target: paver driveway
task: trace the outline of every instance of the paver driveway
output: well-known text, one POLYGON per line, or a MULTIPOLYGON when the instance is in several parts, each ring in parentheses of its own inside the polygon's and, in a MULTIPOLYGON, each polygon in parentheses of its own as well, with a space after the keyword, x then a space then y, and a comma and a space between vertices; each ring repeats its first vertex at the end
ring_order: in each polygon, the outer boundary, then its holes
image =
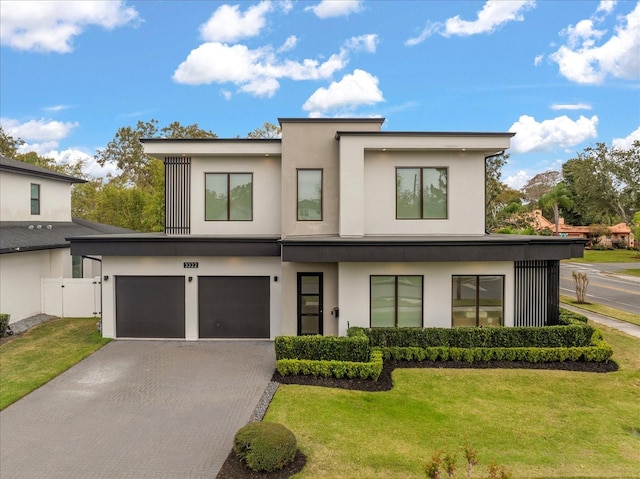
POLYGON ((274 346, 271 341, 182 342, 178 341, 113 341, 49 383, 0 412, 0 478, 23 478, 215 478, 231 448, 233 436, 250 418, 273 373, 275 362, 274 346))

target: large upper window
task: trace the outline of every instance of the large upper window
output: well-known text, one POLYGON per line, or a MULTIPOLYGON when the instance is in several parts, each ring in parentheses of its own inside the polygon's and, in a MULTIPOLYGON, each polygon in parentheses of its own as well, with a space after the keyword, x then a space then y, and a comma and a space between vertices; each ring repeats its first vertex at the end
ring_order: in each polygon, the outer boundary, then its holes
POLYGON ((252 214, 252 173, 205 173, 205 220, 210 221, 250 221, 253 219, 252 214))
POLYGON ((396 168, 396 219, 447 219, 447 168, 424 167, 420 168, 403 168, 396 168))
POLYGON ((297 221, 318 221, 322 220, 322 181, 323 171, 320 169, 299 169, 297 172, 297 221))
POLYGON ((40 215, 40 185, 32 183, 30 191, 30 210, 32 215, 40 215))
POLYGON ((422 327, 423 307, 423 276, 379 276, 370 276, 370 321, 371 327, 422 327))
POLYGON ((504 276, 499 275, 493 276, 485 275, 472 275, 468 276, 452 276, 452 327, 465 326, 471 327, 484 326, 499 326, 504 324, 504 276))

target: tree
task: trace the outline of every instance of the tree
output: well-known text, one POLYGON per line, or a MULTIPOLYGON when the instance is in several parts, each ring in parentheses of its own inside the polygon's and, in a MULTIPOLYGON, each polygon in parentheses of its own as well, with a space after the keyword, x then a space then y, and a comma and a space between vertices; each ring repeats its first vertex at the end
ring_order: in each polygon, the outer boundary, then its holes
POLYGON ((564 182, 560 182, 547 193, 541 197, 540 202, 544 207, 551 207, 553 212, 555 225, 555 235, 558 236, 559 226, 559 220, 560 216, 559 212, 560 208, 567 209, 573 206, 573 202, 570 191, 564 182))
POLYGON ((497 155, 491 156, 486 159, 485 175, 486 189, 486 225, 487 231, 495 231, 502 228, 509 227, 522 228, 526 226, 523 215, 522 194, 518 191, 511 188, 501 182, 501 168, 508 162, 509 154, 502 153, 497 155))
POLYGON ((537 202, 542 196, 550 191, 555 185, 561 181, 562 177, 562 172, 555 170, 550 170, 545 172, 536 174, 520 189, 525 200, 532 202, 537 202))
POLYGON ((604 143, 599 143, 594 147, 587 148, 576 157, 567 161, 562 167, 563 177, 574 198, 575 203, 572 209, 573 219, 576 223, 585 224, 597 223, 612 224, 621 221, 628 223, 636 211, 640 211, 640 142, 636 141, 629 150, 610 148, 604 143))
POLYGON ((281 128, 278 126, 268 122, 264 122, 263 126, 259 127, 248 133, 247 137, 251 139, 277 139, 282 137, 281 128))
POLYGON ((15 139, 10 135, 5 133, 2 127, 0 125, 0 155, 10 158, 14 159, 19 149, 25 142, 21 139, 15 139))

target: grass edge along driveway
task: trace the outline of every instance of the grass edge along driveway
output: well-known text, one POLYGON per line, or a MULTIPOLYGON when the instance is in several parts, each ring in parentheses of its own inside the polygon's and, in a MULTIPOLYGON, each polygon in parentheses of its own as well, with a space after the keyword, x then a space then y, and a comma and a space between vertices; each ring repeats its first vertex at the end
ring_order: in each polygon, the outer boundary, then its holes
MULTIPOLYGON (((545 370, 397 369, 393 372, 394 387, 391 391, 373 393, 294 385, 280 385, 264 420, 283 423, 295 433, 301 450, 307 455, 307 464, 296 479, 319 478, 375 478, 404 479, 425 477, 422 467, 435 451, 455 452, 466 443, 478 450, 480 463, 474 471, 474 477, 484 477, 487 465, 493 461, 506 466, 519 478, 581 478, 598 477, 637 478, 640 461, 640 419, 637 400, 640 389, 640 339, 602 326, 606 341, 615 349, 614 357, 621 369, 613 373, 589 373, 545 370)), ((463 474, 463 458, 458 453, 459 474, 463 474)))
POLYGON ((110 341, 110 339, 102 338, 96 327, 97 318, 61 318, 52 320, 31 329, 25 333, 8 341, 0 346, 0 411, 62 373, 110 341))

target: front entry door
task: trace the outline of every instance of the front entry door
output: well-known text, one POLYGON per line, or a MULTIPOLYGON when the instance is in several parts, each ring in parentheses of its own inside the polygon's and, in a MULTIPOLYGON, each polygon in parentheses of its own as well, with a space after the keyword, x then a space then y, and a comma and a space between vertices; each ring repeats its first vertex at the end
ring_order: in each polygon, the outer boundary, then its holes
POLYGON ((308 335, 323 334, 323 273, 298 273, 297 289, 298 293, 298 335, 308 335))

